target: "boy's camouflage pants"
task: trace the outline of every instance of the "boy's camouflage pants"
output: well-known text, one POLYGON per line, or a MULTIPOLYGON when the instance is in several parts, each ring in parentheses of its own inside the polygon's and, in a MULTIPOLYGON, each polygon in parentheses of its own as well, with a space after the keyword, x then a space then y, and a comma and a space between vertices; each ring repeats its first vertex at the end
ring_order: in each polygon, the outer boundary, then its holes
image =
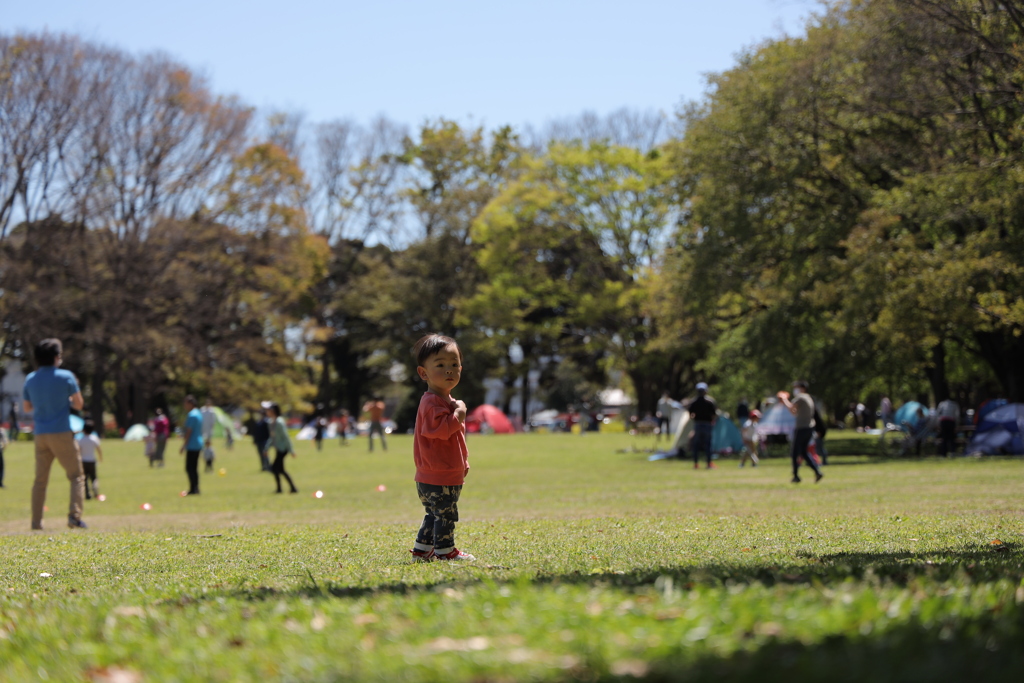
POLYGON ((426 510, 425 517, 417 535, 415 547, 421 550, 435 549, 437 551, 447 552, 454 548, 454 527, 459 518, 457 505, 463 486, 442 486, 416 482, 419 497, 426 510))

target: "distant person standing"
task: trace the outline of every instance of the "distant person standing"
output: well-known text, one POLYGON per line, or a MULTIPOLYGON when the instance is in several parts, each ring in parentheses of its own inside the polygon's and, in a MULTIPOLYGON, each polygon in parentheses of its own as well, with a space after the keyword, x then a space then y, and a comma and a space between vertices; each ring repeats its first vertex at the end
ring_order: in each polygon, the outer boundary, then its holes
POLYGON ((369 451, 373 452, 373 438, 375 433, 379 434, 383 450, 387 452, 384 429, 381 420, 386 406, 383 400, 379 396, 375 396, 363 406, 363 412, 368 414, 370 422, 368 435, 369 441, 369 451))
POLYGON ((340 445, 344 446, 348 446, 348 436, 350 425, 350 415, 347 409, 343 409, 340 416, 338 430, 340 445))
POLYGON ((761 439, 757 430, 757 426, 761 417, 761 413, 755 409, 750 411, 746 420, 742 423, 741 434, 744 444, 744 446, 739 465, 741 468, 745 466, 746 461, 750 459, 754 468, 759 464, 759 459, 761 443, 761 439))
POLYGON ((883 431, 887 426, 893 422, 894 416, 894 411, 892 401, 886 396, 881 399, 880 404, 880 416, 883 423, 883 431))
POLYGON ((816 473, 815 484, 824 477, 818 465, 808 452, 808 447, 814 435, 814 421, 815 405, 813 399, 808 391, 808 384, 801 380, 793 383, 793 401, 785 390, 778 393, 778 397, 782 404, 795 416, 796 421, 791 450, 792 468, 793 474, 792 483, 801 483, 798 473, 801 459, 816 473))
POLYGON ((204 444, 204 440, 202 432, 203 422, 203 417, 197 406, 195 396, 189 395, 184 399, 184 404, 187 415, 183 431, 184 442, 180 450, 186 456, 186 471, 189 482, 189 488, 186 495, 200 495, 198 464, 204 444))
POLYGON ((673 410, 681 406, 679 403, 671 399, 668 392, 665 391, 657 403, 656 409, 656 417, 658 421, 658 430, 657 439, 659 442, 663 435, 670 439, 669 434, 673 410))
POLYGON ((940 449, 939 454, 944 457, 955 451, 955 443, 957 428, 960 418, 960 408, 958 403, 949 397, 938 404, 936 408, 936 413, 939 423, 940 449))
POLYGON ((34 354, 39 368, 27 377, 23 390, 24 411, 34 413, 35 478, 32 493, 32 510, 31 529, 41 530, 48 480, 53 461, 58 460, 65 471, 70 484, 70 497, 68 519, 68 527, 83 529, 87 527, 81 518, 84 501, 84 475, 80 454, 70 425, 70 409, 80 410, 85 404, 76 379, 70 371, 58 369, 62 362, 62 345, 59 339, 49 338, 41 341, 35 347, 34 354))
POLYGON ((164 458, 167 440, 170 433, 170 421, 160 408, 156 408, 156 416, 153 422, 153 431, 155 438, 155 450, 153 455, 150 460, 150 467, 157 463, 159 467, 164 467, 164 458))
POLYGON ((205 471, 210 472, 213 470, 213 465, 215 457, 213 446, 213 434, 215 426, 217 422, 217 416, 214 410, 212 399, 208 397, 205 402, 204 406, 201 410, 202 420, 203 456, 205 463, 205 471))
POLYGON ((281 480, 282 475, 287 481, 293 494, 298 492, 291 478, 285 470, 286 457, 290 453, 292 457, 296 457, 287 429, 287 425, 281 414, 281 409, 277 403, 272 403, 268 411, 268 416, 271 422, 271 440, 268 446, 272 445, 276 452, 271 471, 273 472, 277 486, 276 493, 282 493, 281 480))
POLYGON ((706 453, 706 467, 710 469, 718 467, 712 462, 712 442, 713 426, 717 418, 717 406, 713 399, 707 396, 708 384, 701 382, 696 385, 697 396, 688 406, 690 416, 695 422, 692 445, 694 465, 695 469, 699 468, 699 455, 702 450, 706 453))
POLYGON ((0 489, 5 488, 3 483, 5 471, 4 456, 4 451, 8 444, 7 436, 4 430, 0 427, 0 489))
POLYGON ((735 419, 742 426, 750 416, 750 410, 748 401, 746 397, 742 397, 738 403, 735 412, 735 419))
POLYGON ((270 425, 267 419, 265 411, 271 404, 268 402, 261 402, 262 409, 258 418, 253 420, 249 428, 249 433, 252 438, 260 459, 261 466, 261 470, 267 472, 271 471, 271 466, 267 454, 267 446, 271 436, 270 425))
POLYGON ((321 416, 316 419, 314 427, 314 439, 317 451, 322 451, 322 446, 327 423, 325 418, 321 416))
POLYGON ((97 481, 97 460, 102 462, 102 450, 100 438, 95 432, 95 423, 91 420, 85 420, 82 437, 78 440, 85 480, 85 496, 87 500, 99 496, 97 481))
POLYGON ((12 399, 12 404, 10 408, 9 418, 10 422, 9 437, 10 441, 17 441, 20 431, 16 407, 12 399))

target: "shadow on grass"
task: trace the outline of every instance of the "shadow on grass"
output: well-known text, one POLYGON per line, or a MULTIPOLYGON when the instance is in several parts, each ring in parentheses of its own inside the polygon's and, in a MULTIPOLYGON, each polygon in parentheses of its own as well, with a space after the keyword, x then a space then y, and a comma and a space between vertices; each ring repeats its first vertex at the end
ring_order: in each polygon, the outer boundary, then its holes
POLYGON ((424 576, 420 583, 395 582, 369 586, 341 585, 319 579, 310 572, 303 586, 284 590, 269 588, 241 588, 210 594, 256 601, 289 596, 316 598, 356 598, 378 594, 404 595, 436 590, 440 587, 467 586, 491 581, 520 583, 524 581, 537 585, 587 585, 625 589, 639 589, 652 586, 660 579, 671 578, 674 584, 688 589, 696 585, 714 586, 757 583, 768 586, 780 584, 827 586, 851 579, 876 581, 881 584, 905 586, 919 579, 935 582, 955 580, 978 583, 1006 580, 1017 582, 1024 580, 1024 548, 1014 542, 999 545, 937 550, 924 552, 797 554, 805 562, 784 564, 713 564, 665 566, 619 573, 548 573, 540 572, 528 577, 513 567, 495 567, 481 563, 458 565, 445 572, 424 576))
MULTIPOLYGON (((761 624, 740 638, 735 651, 722 653, 681 641, 646 661, 589 658, 569 670, 553 673, 547 681, 583 681, 714 682, 787 683, 811 681, 870 681, 874 683, 917 681, 1024 681, 1024 607, 1011 601, 969 616, 945 615, 926 622, 916 616, 907 622, 874 622, 874 631, 825 636, 812 644, 773 636, 773 629, 783 630, 781 625, 761 624)), ((963 586, 1005 579, 1018 584, 1024 577, 1024 547, 1009 543, 991 546, 953 548, 928 552, 846 553, 806 556, 807 563, 780 565, 711 564, 667 567, 616 574, 540 574, 527 579, 518 571, 493 579, 537 585, 582 585, 640 590, 671 576, 676 586, 749 584, 827 586, 853 579, 903 587, 920 579, 926 591, 937 582, 952 580, 963 586)), ((462 565, 417 585, 394 583, 373 587, 336 585, 317 581, 311 573, 308 585, 282 592, 269 589, 230 591, 238 599, 261 600, 291 596, 329 600, 384 594, 402 595, 489 582, 485 566, 462 565)), ((491 681, 487 675, 473 680, 491 681)), ((508 680, 499 675, 492 680, 508 680)))
POLYGON ((833 636, 814 644, 775 640, 729 654, 705 654, 696 657, 681 647, 668 655, 637 665, 611 663, 612 673, 587 676, 561 677, 552 680, 580 679, 602 681, 642 680, 650 683, 720 681, 761 683, 807 681, 893 683, 936 681, 1024 681, 1024 648, 1019 647, 1024 635, 1024 609, 1017 607, 1007 614, 968 619, 960 618, 929 624, 915 620, 874 633, 833 636))

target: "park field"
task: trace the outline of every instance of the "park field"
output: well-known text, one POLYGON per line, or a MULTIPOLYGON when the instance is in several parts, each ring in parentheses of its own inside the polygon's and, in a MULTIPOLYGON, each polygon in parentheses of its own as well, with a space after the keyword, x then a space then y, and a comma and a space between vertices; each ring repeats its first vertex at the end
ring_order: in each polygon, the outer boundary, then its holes
MULTIPOLYGON (((1024 460, 1002 458, 898 461, 853 455, 834 457, 821 484, 791 484, 788 463, 779 458, 739 470, 736 460, 720 459, 718 469, 695 471, 688 462, 647 462, 651 443, 622 434, 470 436, 471 469, 462 498, 456 544, 479 559, 474 563, 410 564, 408 549, 422 515, 412 480, 411 436, 390 436, 388 452, 367 453, 365 440, 315 451, 311 442, 298 442, 299 457, 287 463, 301 493, 277 495, 248 441, 218 452, 215 474, 202 474, 201 497, 180 497, 186 482, 178 440, 169 444, 166 469, 149 469, 139 444, 104 442, 105 460, 98 466, 105 502, 86 501, 87 532, 66 529, 67 483, 58 465, 52 473, 44 532, 28 531, 33 446, 22 441, 7 448, 6 488, 0 490, 0 680, 5 681, 807 681, 1024 681, 1024 460)), ((857 452, 855 440, 836 451, 857 452)))

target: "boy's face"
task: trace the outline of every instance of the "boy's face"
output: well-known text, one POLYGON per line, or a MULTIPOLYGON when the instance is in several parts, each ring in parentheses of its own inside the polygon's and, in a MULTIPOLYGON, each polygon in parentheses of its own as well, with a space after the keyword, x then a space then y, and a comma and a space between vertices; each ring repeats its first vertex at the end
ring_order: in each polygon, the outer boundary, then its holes
POLYGON ((418 366, 417 371, 419 375, 427 384, 430 391, 443 396, 448 396, 453 388, 459 384, 462 367, 458 351, 454 346, 450 346, 427 358, 424 365, 418 366))

